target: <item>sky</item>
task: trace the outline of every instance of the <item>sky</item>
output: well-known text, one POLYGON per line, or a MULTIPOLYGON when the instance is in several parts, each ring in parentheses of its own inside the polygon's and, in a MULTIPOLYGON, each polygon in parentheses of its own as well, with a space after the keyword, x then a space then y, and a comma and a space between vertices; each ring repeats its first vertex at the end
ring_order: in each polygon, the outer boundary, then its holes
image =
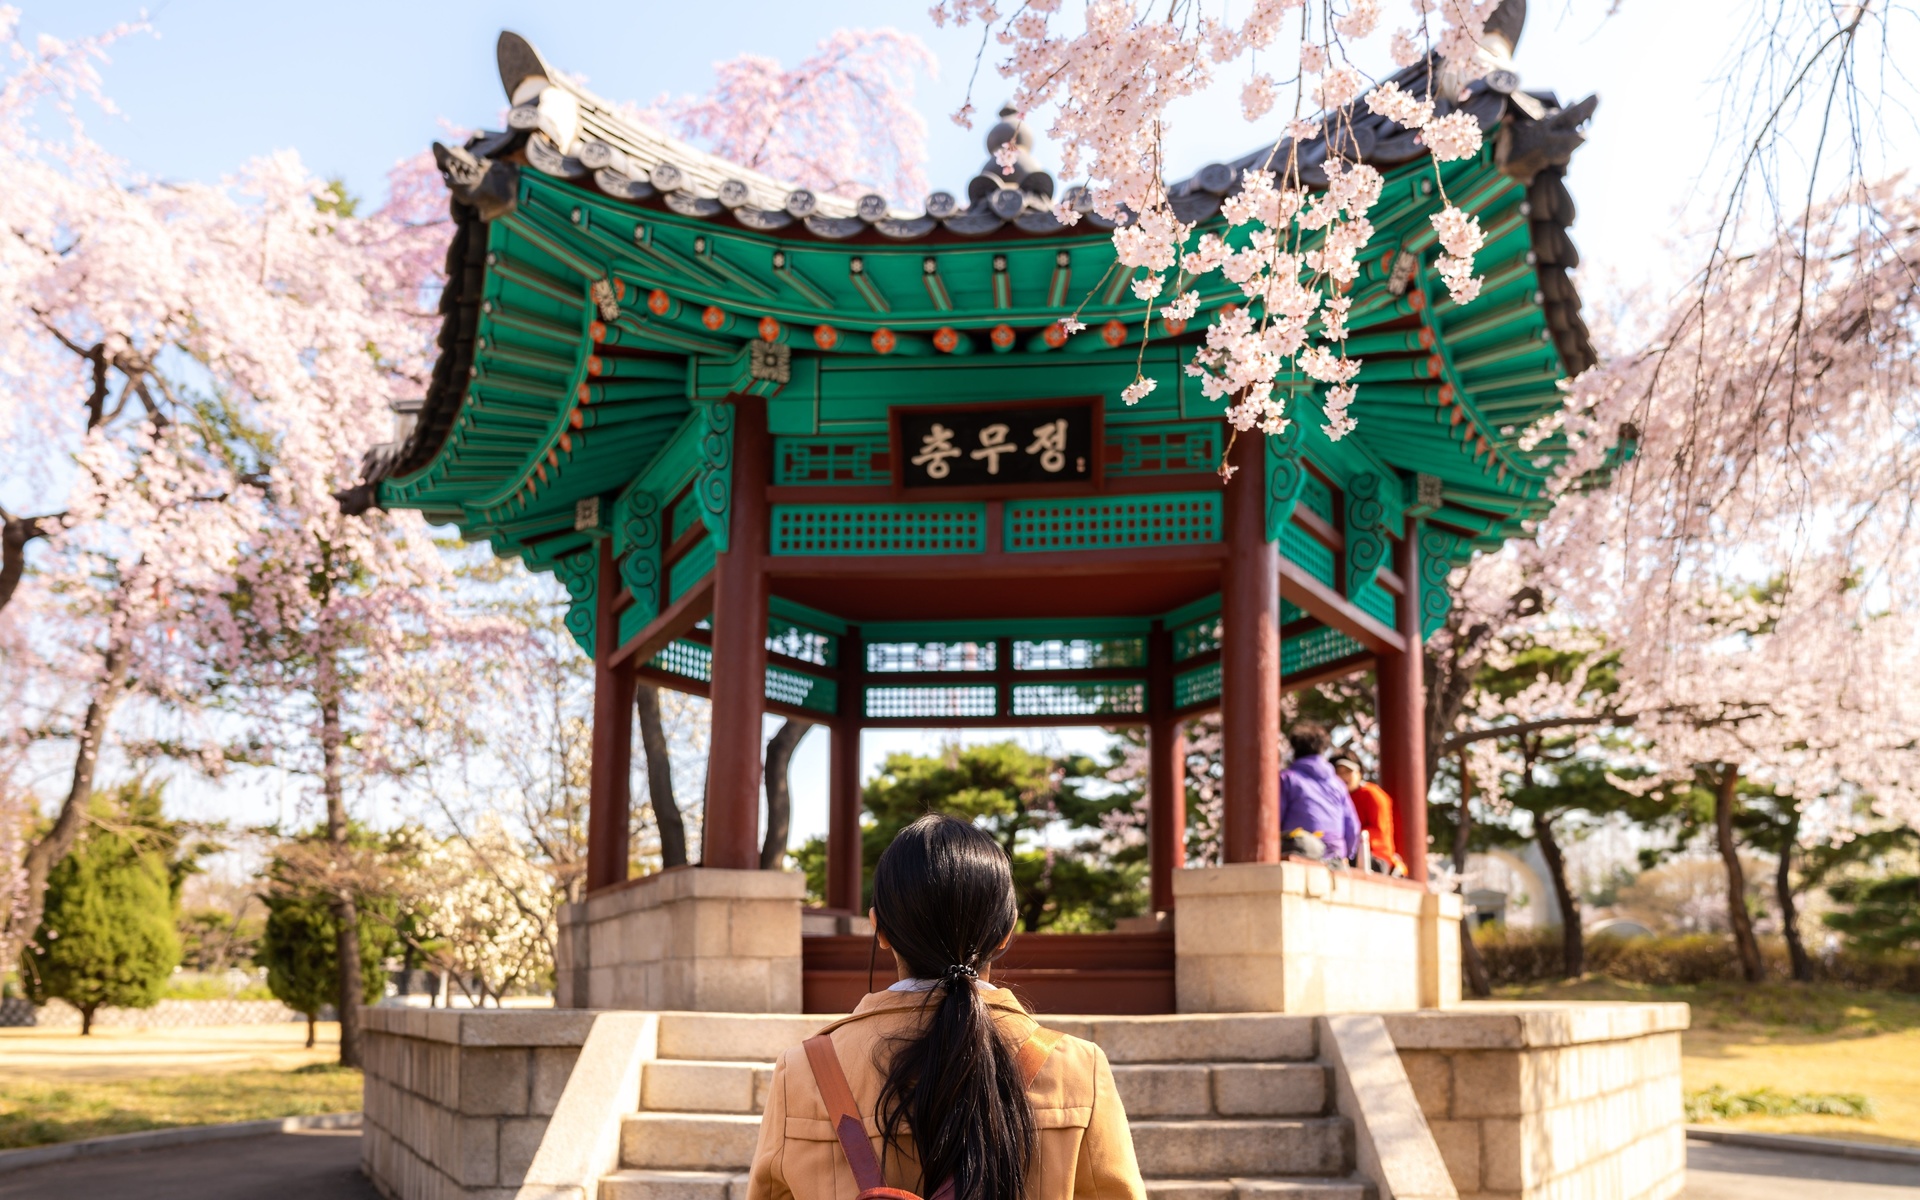
MULTIPOLYGON (((931 185, 958 192, 984 161, 984 124, 966 131, 947 119, 963 100, 981 43, 978 29, 935 29, 921 0, 838 0, 833 4, 573 0, 563 5, 490 0, 338 0, 321 5, 202 0, 164 0, 146 14, 156 30, 115 45, 104 83, 123 115, 88 120, 95 137, 145 174, 168 179, 216 180, 257 155, 291 148, 322 176, 343 178, 355 195, 377 200, 388 168, 456 128, 498 126, 505 106, 494 62, 494 37, 506 27, 530 39, 556 68, 585 77, 589 88, 612 100, 650 101, 664 94, 705 91, 714 62, 752 51, 792 65, 834 28, 892 26, 924 38, 940 62, 939 77, 921 82, 917 101, 928 122, 931 185)), ((1571 232, 1583 255, 1580 283, 1591 310, 1646 284, 1660 291, 1687 273, 1690 257, 1675 247, 1680 234, 1709 220, 1722 178, 1715 157, 1728 56, 1751 0, 1538 0, 1515 57, 1524 88, 1555 90, 1565 104, 1597 92, 1600 105, 1567 179, 1580 213, 1571 232)), ((1237 74, 1209 94, 1178 105, 1166 137, 1171 177, 1270 143, 1272 132, 1240 119, 1237 74)), ((23 32, 75 38, 142 15, 139 6, 112 0, 25 5, 23 32)), ((817 730, 803 742, 793 765, 795 843, 825 828, 825 733, 817 730)), ((1909 121, 1874 122, 1870 159, 1899 164, 1920 160, 1920 140, 1909 121)), ((869 731, 862 750, 869 774, 891 750, 929 751, 954 734, 869 731)), ((193 807, 246 822, 271 819, 282 798, 235 799, 204 792, 193 807)), ((1029 731, 1017 736, 1036 749, 1095 751, 1104 741, 1095 731, 1029 731)), ((1009 95, 989 48, 972 91, 977 110, 991 112, 1009 95)), ((971 730, 968 742, 1000 735, 971 730)))

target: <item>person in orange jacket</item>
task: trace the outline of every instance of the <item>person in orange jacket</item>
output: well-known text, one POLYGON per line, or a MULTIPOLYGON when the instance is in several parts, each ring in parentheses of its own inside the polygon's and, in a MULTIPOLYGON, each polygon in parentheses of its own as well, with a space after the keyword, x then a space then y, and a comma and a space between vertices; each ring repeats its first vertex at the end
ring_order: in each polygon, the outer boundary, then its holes
POLYGON ((1378 871, 1404 877, 1408 872, 1396 849, 1393 828, 1393 805, 1391 797, 1377 784, 1364 781, 1358 759, 1349 752, 1334 754, 1332 765, 1336 775, 1346 787, 1369 845, 1369 850, 1378 871))

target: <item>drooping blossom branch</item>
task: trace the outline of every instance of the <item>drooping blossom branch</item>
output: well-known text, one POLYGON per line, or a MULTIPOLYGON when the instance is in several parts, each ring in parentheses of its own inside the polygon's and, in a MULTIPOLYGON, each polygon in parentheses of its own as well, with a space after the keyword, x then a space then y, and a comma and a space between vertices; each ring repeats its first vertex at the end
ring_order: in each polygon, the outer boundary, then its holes
MULTIPOLYGON (((1205 349, 1189 367, 1209 397, 1233 399, 1226 413, 1236 430, 1284 431, 1290 390, 1275 386, 1290 371, 1325 386, 1326 432, 1337 439, 1355 427, 1349 412, 1360 362, 1345 355, 1346 289, 1358 275, 1358 255, 1373 235, 1366 214, 1381 193, 1382 177, 1339 134, 1351 128, 1356 100, 1420 132, 1435 167, 1479 152, 1481 130, 1465 112, 1433 115, 1486 69, 1481 39, 1499 0, 1412 0, 1416 24, 1391 35, 1392 54, 1405 66, 1435 54, 1426 96, 1409 95, 1390 82, 1370 91, 1347 51, 1381 29, 1381 0, 1259 0, 1240 18, 1193 3, 1160 8, 1127 0, 1088 0, 1083 31, 1059 32, 1060 0, 1025 4, 1004 18, 994 0, 940 0, 931 11, 936 24, 982 24, 1007 49, 999 71, 1015 83, 1014 108, 1023 113, 1052 108, 1050 133, 1061 150, 1063 175, 1088 181, 1064 194, 1054 210, 1062 223, 1075 223, 1083 205, 1118 223, 1113 239, 1121 266, 1137 273, 1132 294, 1149 304, 1172 286, 1176 294, 1157 310, 1164 320, 1184 322, 1196 313, 1201 296, 1190 285, 1215 269, 1240 288, 1248 303, 1224 308, 1207 332, 1205 349), (1264 166, 1245 172, 1241 191, 1224 206, 1229 227, 1253 226, 1239 249, 1212 233, 1188 250, 1194 228, 1176 216, 1161 173, 1169 106, 1212 85, 1220 69, 1271 50, 1287 40, 1297 45, 1293 116, 1264 166), (1298 146, 1327 133, 1326 186, 1316 194, 1303 180, 1298 146)), ((1484 241, 1476 219, 1448 202, 1432 220, 1444 252, 1435 268, 1458 304, 1478 294, 1471 260, 1484 241)), ((1241 92, 1243 114, 1252 122, 1273 111, 1282 82, 1257 71, 1241 92)), ((1122 398, 1136 404, 1156 387, 1139 369, 1122 398)), ((1076 315, 1063 322, 1069 334, 1085 328, 1076 315)), ((1150 307, 1143 325, 1143 347, 1151 325, 1150 307)), ((955 120, 970 119, 970 100, 955 120)))

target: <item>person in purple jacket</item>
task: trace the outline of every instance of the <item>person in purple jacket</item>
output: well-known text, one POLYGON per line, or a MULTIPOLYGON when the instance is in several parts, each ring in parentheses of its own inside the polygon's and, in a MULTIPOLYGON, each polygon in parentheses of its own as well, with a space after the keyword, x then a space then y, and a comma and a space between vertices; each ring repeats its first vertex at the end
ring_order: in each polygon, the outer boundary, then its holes
POLYGON ((1321 859, 1331 864, 1349 862, 1359 844, 1360 830, 1358 818, 1347 790, 1325 758, 1331 744, 1327 729, 1315 723, 1302 722, 1288 734, 1293 760, 1281 774, 1280 827, 1282 846, 1286 853, 1321 859))

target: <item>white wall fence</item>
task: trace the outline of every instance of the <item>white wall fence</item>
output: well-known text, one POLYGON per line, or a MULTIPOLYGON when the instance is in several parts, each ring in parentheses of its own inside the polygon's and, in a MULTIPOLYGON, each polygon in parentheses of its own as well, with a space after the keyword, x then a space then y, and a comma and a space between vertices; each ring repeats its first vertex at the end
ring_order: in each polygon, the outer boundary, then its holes
MULTIPOLYGON (((304 1017, 277 1000, 214 999, 210 1000, 166 999, 149 1008, 104 1008, 95 1012, 94 1027, 167 1028, 262 1024, 304 1021, 304 1017)), ((57 999, 40 1008, 21 998, 0 999, 0 1027, 80 1028, 82 1021, 80 1011, 57 999)), ((331 1019, 331 1009, 322 1014, 322 1019, 331 1019)))

